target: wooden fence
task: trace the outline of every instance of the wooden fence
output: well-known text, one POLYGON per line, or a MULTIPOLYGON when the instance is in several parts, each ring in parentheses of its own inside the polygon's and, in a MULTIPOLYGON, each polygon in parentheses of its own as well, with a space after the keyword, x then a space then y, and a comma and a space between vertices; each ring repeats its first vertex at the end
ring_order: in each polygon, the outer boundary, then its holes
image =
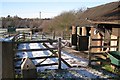
POLYGON ((88 54, 89 64, 90 67, 91 63, 91 62, 98 61, 102 61, 100 60, 106 61, 108 60, 106 60, 107 58, 105 60, 104 60, 101 58, 95 55, 101 55, 105 57, 107 57, 107 53, 106 51, 103 51, 103 48, 116 48, 117 51, 119 47, 119 37, 116 39, 110 39, 110 44, 112 40, 113 41, 117 41, 117 45, 115 46, 108 45, 104 45, 96 46, 92 45, 92 42, 102 41, 102 42, 106 40, 104 39, 97 39, 89 38, 89 47, 88 54), (101 51, 97 52, 96 51, 94 52, 91 50, 95 48, 98 49, 96 48, 101 48, 101 51), (99 58, 99 60, 92 60, 92 57, 99 58))
MULTIPOLYGON (((51 39, 57 39, 55 38, 60 37, 64 40, 70 40, 70 36, 71 38, 70 34, 72 33, 64 31, 63 31, 60 33, 58 33, 54 31, 49 35, 51 35, 51 39)), ((44 35, 43 34, 43 36, 44 36, 44 35)))
MULTIPOLYGON (((53 49, 54 50, 58 50, 58 54, 55 56, 48 56, 36 57, 30 58, 31 60, 38 59, 42 59, 53 58, 57 58, 58 56, 58 61, 59 59, 58 63, 44 64, 37 64, 36 67, 44 66, 57 65, 58 65, 58 69, 61 69, 61 38, 59 38, 58 43, 59 47, 58 45, 58 48, 49 48, 49 47, 37 49, 15 49, 15 53, 20 52, 26 52, 39 51, 43 51, 48 50, 53 52, 53 49)), ((45 46, 45 43, 53 43, 58 41, 56 40, 41 40, 39 41, 27 41, 19 42, 15 42, 15 45, 26 43, 44 43, 45 46)), ((17 61, 22 60, 22 58, 16 58, 13 60, 17 61)), ((17 69, 21 68, 20 67, 19 65, 18 67, 14 67, 17 69)), ((53 54, 54 54, 55 53, 53 53, 53 54)))
POLYGON ((51 55, 39 57, 34 57, 30 58, 31 60, 40 59, 54 58, 58 58, 58 62, 45 64, 37 64, 34 66, 38 67, 45 66, 58 65, 58 69, 61 69, 61 38, 57 39, 59 40, 49 40, 51 39, 47 40, 33 41, 21 41, 17 42, 19 41, 13 42, 1 42, 0 45, 1 50, 0 53, 1 58, 0 59, 0 64, 1 62, 0 66, 0 70, 2 71, 0 75, 0 79, 9 78, 14 78, 15 76, 15 69, 19 69, 22 67, 20 66, 15 66, 15 62, 17 61, 21 61, 23 59, 18 57, 17 57, 14 55, 18 52, 26 52, 39 51, 43 51, 48 50, 52 52, 52 53, 56 55, 51 55), (58 42, 58 47, 52 48, 51 48, 47 46, 46 48, 34 49, 19 49, 18 50, 17 45, 27 43, 43 43, 45 45, 47 43, 56 43, 54 42, 58 42), (6 49, 8 50, 5 50, 6 49))

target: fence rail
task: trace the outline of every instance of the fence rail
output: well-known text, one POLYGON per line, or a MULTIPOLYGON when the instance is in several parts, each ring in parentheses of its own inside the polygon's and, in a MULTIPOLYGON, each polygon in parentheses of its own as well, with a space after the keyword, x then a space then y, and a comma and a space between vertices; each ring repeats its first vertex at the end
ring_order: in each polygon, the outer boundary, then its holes
MULTIPOLYGON (((59 56, 44 56, 40 57, 36 57, 28 58, 32 60, 39 59, 51 58, 55 58, 59 56)), ((14 61, 20 61, 24 58, 14 58, 14 61)))
POLYGON ((50 50, 54 50, 58 48, 44 48, 42 49, 22 49, 18 50, 20 49, 14 51, 18 52, 26 52, 37 51, 41 51, 50 50))
POLYGON ((90 46, 90 48, 118 48, 118 46, 90 46))
MULTIPOLYGON (((40 64, 34 65, 37 67, 47 66, 58 65, 58 63, 50 63, 48 64, 40 64)), ((21 69, 21 66, 16 66, 15 69, 21 69)))
POLYGON ((45 40, 33 41, 21 41, 15 42, 15 44, 19 44, 26 43, 42 43, 46 42, 47 43, 48 42, 49 43, 53 42, 51 43, 56 42, 58 42, 58 40, 54 40, 50 39, 49 40, 45 40))
MULTIPOLYGON (((108 39, 106 39, 90 39, 93 41, 104 41, 108 39)), ((117 41, 119 39, 110 39, 110 41, 117 41)))

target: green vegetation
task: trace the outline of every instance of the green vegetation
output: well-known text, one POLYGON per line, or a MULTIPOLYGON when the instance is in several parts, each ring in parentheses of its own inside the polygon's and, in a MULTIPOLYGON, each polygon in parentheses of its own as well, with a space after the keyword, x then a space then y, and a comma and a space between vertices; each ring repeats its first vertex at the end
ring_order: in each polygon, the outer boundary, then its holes
POLYGON ((113 73, 118 74, 120 75, 120 69, 116 68, 114 69, 110 66, 112 65, 107 64, 103 66, 103 70, 104 69, 113 73))
POLYGON ((114 68, 113 70, 110 65, 107 64, 103 66, 103 69, 108 70, 106 71, 114 72, 114 68))
POLYGON ((97 65, 91 66, 92 68, 97 70, 101 69, 106 70, 103 72, 107 72, 105 71, 109 72, 119 75, 120 75, 120 68, 116 68, 115 66, 115 69, 112 68, 110 63, 109 62, 105 63, 107 62, 103 63, 101 64, 103 65, 97 65))

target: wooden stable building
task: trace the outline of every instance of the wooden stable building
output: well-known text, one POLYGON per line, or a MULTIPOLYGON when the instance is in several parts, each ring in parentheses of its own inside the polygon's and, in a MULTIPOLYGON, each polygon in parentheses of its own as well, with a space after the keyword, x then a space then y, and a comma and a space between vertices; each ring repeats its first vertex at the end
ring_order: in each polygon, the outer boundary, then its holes
MULTIPOLYGON (((91 21, 91 23, 98 25, 94 28, 97 30, 96 33, 100 33, 96 36, 99 38, 103 39, 105 40, 98 43, 98 44, 102 46, 103 45, 104 46, 108 46, 109 48, 109 51, 120 51, 120 43, 119 45, 120 41, 120 31, 119 33, 120 27, 120 23, 116 22, 103 22, 91 21), (102 44, 105 43, 106 42, 106 44, 102 44), (112 47, 109 47, 110 45, 112 47), (116 39, 118 40, 115 40, 116 39)), ((95 36, 91 36, 92 38, 95 36)), ((93 31, 90 32, 93 33, 93 31)), ((93 35, 92 33, 91 35, 93 35)), ((95 30, 94 31, 95 33, 95 30)))
POLYGON ((88 55, 89 65, 93 64, 92 63, 92 62, 96 62, 100 64, 100 66, 102 62, 110 62, 107 56, 110 52, 115 51, 118 53, 117 51, 120 51, 120 31, 119 33, 120 27, 120 1, 116 1, 118 2, 114 2, 106 4, 101 5, 96 7, 90 8, 89 8, 79 16, 79 23, 76 24, 80 26, 77 26, 76 29, 73 25, 72 37, 72 41, 71 39, 72 45, 77 46, 77 50, 82 51, 88 51, 88 55), (89 39, 86 38, 89 37, 89 39), (75 31, 77 32, 74 32, 75 31), (75 35, 76 34, 78 35, 75 35), (89 48, 86 48, 87 47, 89 48))
POLYGON ((80 20, 79 23, 79 27, 77 29, 77 34, 83 36, 90 36, 91 39, 102 39, 98 41, 93 41, 92 43, 90 40, 90 45, 95 46, 108 46, 105 48, 97 47, 98 48, 93 48, 92 51, 98 52, 107 50, 107 48, 108 47, 110 51, 117 51, 119 50, 120 52, 120 43, 119 45, 120 41, 119 37, 120 35, 120 31, 119 33, 120 27, 120 1, 116 1, 118 2, 114 2, 106 4, 101 5, 96 7, 90 8, 83 13, 79 16, 80 20), (118 39, 117 41, 113 40, 112 42, 111 39, 118 39), (103 38, 104 40, 104 41, 102 40, 103 38), (110 47, 111 46, 113 47, 110 47))

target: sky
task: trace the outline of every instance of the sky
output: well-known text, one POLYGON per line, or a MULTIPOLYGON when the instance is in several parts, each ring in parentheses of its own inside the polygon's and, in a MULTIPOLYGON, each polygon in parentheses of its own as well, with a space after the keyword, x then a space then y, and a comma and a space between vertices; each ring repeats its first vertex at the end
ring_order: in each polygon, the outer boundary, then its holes
POLYGON ((43 1, 39 0, 0 0, 0 17, 7 17, 8 15, 12 16, 16 16, 17 15, 18 17, 27 18, 40 18, 40 12, 41 14, 41 18, 54 18, 52 17, 56 16, 65 11, 76 10, 80 9, 81 8, 87 8, 87 7, 89 8, 97 6, 111 2, 117 1, 119 0, 41 0, 43 1))

